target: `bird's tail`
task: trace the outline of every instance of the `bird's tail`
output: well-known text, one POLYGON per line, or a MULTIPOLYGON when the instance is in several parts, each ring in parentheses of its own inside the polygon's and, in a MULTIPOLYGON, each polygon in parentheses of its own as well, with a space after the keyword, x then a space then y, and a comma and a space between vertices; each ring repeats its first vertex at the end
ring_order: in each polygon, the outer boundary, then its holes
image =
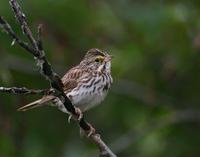
POLYGON ((54 99, 56 98, 53 96, 45 96, 43 97, 42 98, 28 104, 17 109, 17 111, 25 111, 38 107, 42 106, 47 103, 53 100, 54 99))

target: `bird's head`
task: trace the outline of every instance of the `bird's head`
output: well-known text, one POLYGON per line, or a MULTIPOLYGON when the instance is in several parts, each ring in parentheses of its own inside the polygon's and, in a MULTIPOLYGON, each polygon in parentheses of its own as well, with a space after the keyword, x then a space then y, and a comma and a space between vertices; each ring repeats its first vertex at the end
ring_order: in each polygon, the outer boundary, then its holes
POLYGON ((89 50, 88 51, 84 57, 84 58, 81 63, 81 64, 86 66, 87 67, 97 71, 104 72, 110 72, 111 66, 111 62, 112 56, 107 53, 95 48, 93 48, 89 50))

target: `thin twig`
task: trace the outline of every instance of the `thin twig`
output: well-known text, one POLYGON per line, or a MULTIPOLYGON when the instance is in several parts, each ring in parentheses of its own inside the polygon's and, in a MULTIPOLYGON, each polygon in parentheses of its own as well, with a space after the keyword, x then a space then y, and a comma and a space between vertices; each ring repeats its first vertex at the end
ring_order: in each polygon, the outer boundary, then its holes
POLYGON ((10 87, 8 88, 4 87, 0 87, 0 92, 8 93, 17 94, 21 94, 26 95, 35 94, 46 95, 50 93, 50 89, 29 89, 25 87, 10 87))
POLYGON ((5 32, 13 38, 12 46, 15 42, 17 43, 26 50, 31 53, 34 53, 33 47, 32 49, 27 43, 22 41, 15 33, 12 29, 11 27, 7 22, 1 15, 0 18, 0 25, 5 32))
POLYGON ((37 43, 34 38, 30 29, 28 26, 25 14, 22 12, 21 8, 17 2, 15 1, 17 0, 10 0, 9 2, 17 19, 21 26, 22 31, 28 38, 31 43, 31 44, 36 50, 33 52, 35 56, 38 55, 37 44, 37 43))
MULTIPOLYGON (((0 18, 0 24, 5 31, 23 48, 31 53, 34 57, 38 63, 37 66, 40 67, 40 71, 43 76, 48 79, 52 88, 55 89, 56 95, 61 101, 64 105, 67 110, 74 116, 79 118, 81 113, 78 113, 76 109, 72 104, 71 102, 65 94, 63 88, 63 84, 60 77, 53 70, 50 64, 46 58, 45 53, 42 46, 41 35, 41 26, 38 27, 38 40, 35 40, 31 31, 28 25, 27 20, 25 15, 22 11, 20 6, 19 5, 16 0, 10 0, 9 2, 13 11, 14 11, 15 16, 21 27, 23 32, 27 37, 30 42, 31 46, 31 47, 27 44, 19 39, 14 32, 8 23, 1 17, 0 18)), ((101 138, 100 135, 94 132, 89 138, 99 147, 100 153, 101 156, 116 157, 116 156, 104 142, 101 138)), ((84 130, 87 135, 91 130, 92 125, 86 121, 85 120, 83 116, 80 120, 77 119, 79 123, 79 126, 84 130)))
POLYGON ((38 34, 37 40, 37 44, 40 51, 42 51, 43 50, 42 37, 41 38, 42 34, 42 24, 39 24, 38 29, 37 35, 38 34))

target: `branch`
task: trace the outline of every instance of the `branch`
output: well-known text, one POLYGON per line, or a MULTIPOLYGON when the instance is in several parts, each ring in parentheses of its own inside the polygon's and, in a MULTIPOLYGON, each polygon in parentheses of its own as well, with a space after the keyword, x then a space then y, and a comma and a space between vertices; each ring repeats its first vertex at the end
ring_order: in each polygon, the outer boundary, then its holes
MULTIPOLYGON (((30 29, 28 25, 27 20, 25 15, 22 11, 19 5, 16 0, 10 0, 9 2, 14 13, 16 18, 20 25, 23 33, 25 34, 29 41, 31 46, 30 46, 19 38, 14 32, 9 24, 1 17, 0 18, 0 24, 5 31, 11 36, 14 42, 13 43, 16 41, 19 45, 33 55, 37 62, 37 65, 40 69, 40 73, 49 81, 51 86, 55 91, 56 95, 61 101, 69 112, 75 117, 78 122, 79 126, 84 130, 87 135, 91 132, 92 125, 86 121, 85 120, 81 113, 77 112, 78 110, 73 106, 71 102, 65 94, 63 88, 63 84, 60 77, 53 70, 50 64, 46 58, 45 53, 42 46, 41 35, 41 26, 38 27, 38 39, 36 40, 33 36, 33 34, 30 29), (79 119, 78 117, 82 117, 79 119)), ((94 143, 99 147, 100 153, 101 156, 116 157, 116 156, 109 148, 104 142, 101 138, 99 134, 98 134, 94 131, 89 137, 92 141, 94 143)))
POLYGON ((12 29, 11 27, 7 22, 1 15, 0 18, 0 25, 5 32, 13 38, 13 41, 11 45, 14 45, 16 41, 21 47, 22 47, 26 50, 31 53, 34 53, 34 50, 26 43, 21 40, 15 33, 12 29))
POLYGON ((46 95, 50 94, 51 90, 50 92, 50 89, 36 89, 38 90, 34 89, 29 89, 25 87, 19 87, 21 88, 15 87, 10 87, 8 88, 4 87, 0 87, 0 92, 8 93, 17 94, 21 94, 25 95, 32 94, 37 94, 46 95))

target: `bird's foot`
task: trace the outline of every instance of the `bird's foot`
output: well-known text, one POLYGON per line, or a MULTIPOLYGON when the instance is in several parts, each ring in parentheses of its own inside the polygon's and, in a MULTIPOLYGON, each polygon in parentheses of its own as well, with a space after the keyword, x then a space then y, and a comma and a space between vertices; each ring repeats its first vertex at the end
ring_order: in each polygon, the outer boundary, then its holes
POLYGON ((95 128, 94 129, 92 125, 88 123, 88 126, 91 128, 87 131, 86 132, 87 137, 89 137, 94 134, 95 134, 96 131, 95 128))
POLYGON ((76 119, 79 121, 83 118, 83 114, 81 110, 80 109, 76 107, 75 110, 75 112, 78 118, 76 119))
POLYGON ((68 123, 70 123, 73 115, 70 113, 69 112, 68 123))
POLYGON ((75 110, 75 112, 77 116, 72 115, 74 114, 69 113, 68 122, 69 123, 70 123, 72 118, 73 116, 75 120, 76 118, 79 122, 83 117, 83 114, 81 110, 80 109, 76 107, 75 110))
POLYGON ((95 134, 96 130, 93 128, 91 124, 88 124, 90 128, 89 130, 85 130, 81 128, 80 129, 80 135, 82 138, 85 134, 88 138, 89 137, 94 134, 95 134))

